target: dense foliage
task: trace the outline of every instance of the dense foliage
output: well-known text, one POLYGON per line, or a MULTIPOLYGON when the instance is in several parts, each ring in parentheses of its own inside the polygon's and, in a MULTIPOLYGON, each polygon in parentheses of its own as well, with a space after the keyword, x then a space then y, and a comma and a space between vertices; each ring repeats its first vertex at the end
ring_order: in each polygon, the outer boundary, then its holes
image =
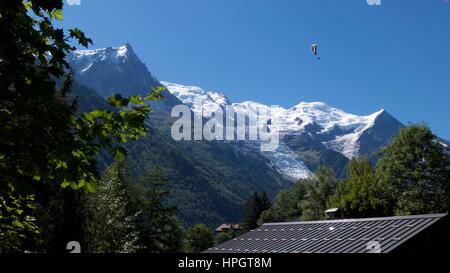
POLYGON ((87 202, 86 235, 87 252, 100 253, 129 253, 134 252, 157 253, 170 252, 174 253, 183 251, 183 231, 175 216, 176 208, 169 207, 165 201, 169 193, 164 189, 167 181, 160 168, 155 168, 151 170, 137 181, 130 177, 123 163, 118 162, 106 170, 95 193, 90 195, 87 202))
POLYGON ((165 252, 176 253, 182 251, 183 243, 183 231, 176 217, 176 208, 169 206, 166 201, 169 195, 167 188, 168 181, 161 168, 157 166, 150 170, 139 179, 137 183, 134 183, 131 193, 133 211, 136 215, 136 224, 139 234, 138 244, 142 246, 142 252, 157 253, 165 252))
POLYGON ((380 191, 375 172, 368 157, 352 158, 347 168, 347 177, 338 184, 337 192, 331 199, 331 205, 340 208, 346 217, 352 218, 365 217, 371 217, 383 215, 382 207, 380 203, 380 191))
POLYGON ((42 236, 34 242, 29 242, 32 234, 49 232, 55 235, 64 225, 65 217, 71 218, 72 214, 64 209, 77 213, 76 205, 81 197, 66 189, 92 191, 97 180, 96 155, 105 149, 109 150, 118 158, 122 158, 127 152, 118 144, 137 139, 146 133, 144 122, 150 109, 146 101, 160 98, 159 90, 145 97, 124 98, 119 95, 109 98, 108 103, 117 110, 97 109, 79 116, 75 115, 76 103, 69 96, 72 82, 65 56, 74 49, 68 42, 72 37, 86 47, 92 42, 78 29, 69 29, 67 36, 63 30, 53 27, 53 20, 62 20, 63 0, 43 1, 31 1, 1 1, 0 6, 0 30, 2 34, 2 42, 0 46, 0 211, 0 239, 2 243, 0 251, 21 251, 26 242, 31 250, 39 250, 50 251, 55 242, 40 242, 42 236), (57 209, 57 213, 48 212, 53 208, 57 209))
POLYGON ((199 253, 206 250, 214 245, 214 239, 212 231, 208 228, 202 224, 197 224, 186 232, 186 236, 185 240, 186 244, 186 251, 190 253, 199 253))
POLYGON ((243 221, 243 225, 244 229, 249 230, 256 228, 258 225, 258 220, 263 212, 270 209, 271 204, 267 195, 264 191, 263 193, 255 193, 249 198, 244 207, 243 221))
POLYGON ((306 192, 305 199, 299 203, 302 210, 302 220, 321 220, 325 218, 324 212, 328 207, 327 203, 330 196, 335 193, 336 185, 336 181, 334 173, 332 169, 324 167, 320 167, 316 172, 315 175, 306 186, 306 192))
POLYGON ((382 151, 383 155, 377 166, 377 174, 380 185, 379 186, 382 191, 381 201, 386 214, 410 214, 439 213, 448 211, 450 207, 450 158, 444 151, 444 146, 439 140, 426 126, 420 125, 412 125, 401 130, 397 137, 382 151))
POLYGON ((85 229, 86 237, 85 239, 86 251, 92 253, 126 253, 135 252, 139 249, 138 242, 138 234, 135 222, 137 217, 132 211, 130 206, 131 202, 128 189, 131 182, 122 163, 116 163, 109 167, 104 173, 98 184, 96 191, 88 196, 86 203, 86 210, 85 229))

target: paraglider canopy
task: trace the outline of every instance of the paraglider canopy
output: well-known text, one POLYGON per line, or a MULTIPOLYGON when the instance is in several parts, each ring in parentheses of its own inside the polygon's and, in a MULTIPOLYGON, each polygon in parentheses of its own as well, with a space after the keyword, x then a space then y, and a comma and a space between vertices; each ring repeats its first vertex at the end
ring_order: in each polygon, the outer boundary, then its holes
MULTIPOLYGON (((315 57, 316 56, 318 55, 318 45, 319 44, 316 43, 312 44, 311 49, 311 50, 315 57)), ((320 60, 320 57, 318 57, 318 60, 320 60)))
POLYGON ((312 53, 316 56, 317 56, 318 52, 318 43, 317 45, 316 43, 311 46, 312 53))

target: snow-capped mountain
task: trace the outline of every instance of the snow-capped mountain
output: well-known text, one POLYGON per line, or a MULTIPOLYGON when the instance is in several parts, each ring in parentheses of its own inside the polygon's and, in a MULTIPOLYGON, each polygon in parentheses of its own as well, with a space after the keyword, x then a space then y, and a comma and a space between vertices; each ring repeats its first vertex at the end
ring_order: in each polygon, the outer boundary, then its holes
POLYGON ((195 100, 201 101, 203 105, 203 115, 206 117, 212 117, 212 113, 213 113, 219 109, 224 107, 230 103, 227 97, 223 93, 213 92, 214 91, 207 92, 199 87, 193 86, 187 86, 161 81, 161 82, 169 91, 172 94, 182 101, 182 103, 187 105, 195 112, 202 110, 194 107, 195 100))
POLYGON ((110 96, 120 92, 125 95, 136 94, 148 91, 149 86, 157 85, 157 81, 142 62, 138 58, 129 44, 119 47, 111 47, 94 50, 78 50, 73 52, 69 57, 69 64, 74 69, 76 78, 84 85, 95 90, 104 97, 110 96))
MULTIPOLYGON (((323 164, 332 165, 338 175, 342 175, 348 160, 359 155, 371 155, 389 142, 391 138, 403 125, 384 110, 365 116, 350 114, 321 102, 303 102, 291 108, 287 109, 279 107, 272 111, 276 111, 278 118, 277 124, 281 134, 280 148, 275 152, 261 154, 269 161, 272 167, 291 180, 308 177, 318 166, 323 164)), ((168 111, 175 105, 182 103, 186 104, 194 111, 199 111, 193 107, 195 100, 201 100, 203 104, 203 115, 206 119, 212 117, 213 113, 219 109, 225 110, 225 105, 232 105, 235 111, 249 115, 259 114, 260 122, 266 122, 271 118, 271 107, 256 102, 248 101, 240 103, 231 103, 224 93, 205 90, 199 87, 158 81, 136 55, 131 46, 129 44, 119 47, 114 47, 92 50, 81 50, 73 52, 68 58, 69 63, 75 72, 75 79, 81 84, 94 90, 102 96, 106 97, 118 93, 125 95, 143 94, 148 93, 150 87, 164 85, 168 91, 164 93, 164 102, 151 104, 154 109, 163 108, 168 111)), ((245 145, 252 147, 254 143, 249 143, 245 145)))
MULTIPOLYGON (((275 109, 278 117, 278 125, 281 135, 281 142, 280 147, 275 153, 263 153, 282 174, 294 180, 310 176, 312 172, 308 169, 300 156, 287 144, 282 140, 287 137, 308 135, 326 149, 334 151, 348 159, 365 154, 369 155, 386 144, 402 125, 388 114, 384 109, 367 116, 360 116, 348 113, 321 102, 302 102, 292 108, 286 109, 279 107, 275 109), (383 126, 382 130, 390 129, 381 136, 375 134, 378 126, 383 126), (371 145, 375 143, 376 147, 365 147, 371 145), (382 121, 382 125, 378 124, 382 121)), ((224 111, 224 106, 231 103, 223 93, 205 91, 199 87, 163 82, 168 90, 185 104, 192 107, 195 100, 203 100, 203 114, 205 118, 211 118, 213 112, 220 108, 224 111)), ((271 107, 257 102, 249 101, 245 102, 232 104, 235 112, 242 112, 248 115, 254 115, 259 114, 259 119, 266 121, 270 119, 271 107)))
MULTIPOLYGON (((277 111, 279 115, 278 125, 282 134, 301 134, 305 132, 307 127, 314 125, 319 126, 320 130, 316 133, 325 137, 331 134, 336 130, 346 132, 343 134, 338 134, 335 138, 322 142, 325 146, 342 154, 350 159, 358 155, 359 148, 359 144, 358 140, 365 131, 373 126, 378 116, 384 112, 384 109, 369 116, 359 116, 347 113, 341 110, 329 106, 322 102, 314 102, 310 103, 302 102, 291 109, 278 108, 277 111)), ((234 107, 248 112, 255 113, 256 109, 263 109, 262 114, 270 114, 268 106, 253 102, 246 102, 242 103, 237 103, 233 104, 234 107)))
MULTIPOLYGON (((150 92, 150 88, 161 85, 148 69, 144 63, 142 63, 130 45, 126 44, 125 46, 104 48, 93 50, 77 50, 71 53, 68 57, 68 61, 71 67, 74 71, 74 75, 77 82, 96 91, 100 95, 105 98, 119 93, 125 96, 140 94, 146 94, 150 92)), ((163 107, 168 108, 179 103, 179 100, 168 92, 164 92, 164 101, 153 103, 153 106, 163 107)))

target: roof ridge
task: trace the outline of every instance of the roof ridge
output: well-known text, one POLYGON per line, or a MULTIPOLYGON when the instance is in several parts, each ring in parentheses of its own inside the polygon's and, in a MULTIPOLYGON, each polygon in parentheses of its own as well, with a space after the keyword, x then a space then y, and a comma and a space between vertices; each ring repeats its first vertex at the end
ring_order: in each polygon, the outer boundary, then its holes
POLYGON ((293 222, 271 223, 266 223, 262 226, 278 225, 282 225, 303 224, 314 224, 335 223, 356 222, 379 221, 393 220, 414 219, 440 218, 444 218, 449 214, 447 213, 442 213, 440 214, 429 214, 417 215, 395 216, 385 217, 365 218, 343 219, 332 220, 310 221, 297 221, 293 222))

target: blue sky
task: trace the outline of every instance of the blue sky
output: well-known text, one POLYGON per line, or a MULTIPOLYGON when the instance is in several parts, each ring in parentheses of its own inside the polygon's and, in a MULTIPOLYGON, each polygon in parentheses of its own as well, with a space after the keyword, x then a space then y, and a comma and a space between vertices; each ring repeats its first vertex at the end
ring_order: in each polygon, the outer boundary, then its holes
POLYGON ((381 6, 369 6, 364 0, 152 0, 81 0, 81 6, 65 6, 63 27, 79 27, 94 40, 94 48, 123 45, 128 42, 157 79, 184 84, 197 85, 209 90, 222 91, 234 102, 249 100, 287 107, 291 107, 302 101, 322 101, 351 113, 362 115, 385 109, 405 124, 412 122, 426 122, 441 137, 450 139, 450 0, 382 0, 381 6), (310 47, 313 42, 319 43, 320 62, 311 55, 310 47))

